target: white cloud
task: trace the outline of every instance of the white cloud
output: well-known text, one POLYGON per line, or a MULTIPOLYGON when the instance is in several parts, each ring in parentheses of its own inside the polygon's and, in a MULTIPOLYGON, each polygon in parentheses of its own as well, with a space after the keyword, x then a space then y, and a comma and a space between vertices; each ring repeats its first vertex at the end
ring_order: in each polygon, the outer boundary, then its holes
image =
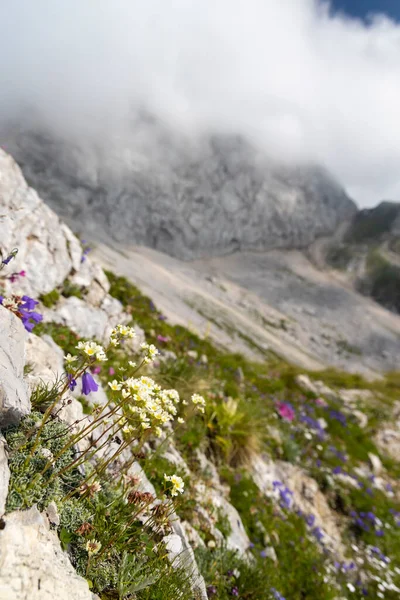
POLYGON ((176 126, 202 130, 223 130, 251 135, 275 155, 316 160, 326 165, 344 184, 361 205, 371 204, 384 197, 400 200, 400 26, 384 17, 377 17, 368 24, 333 14, 327 5, 305 0, 0 0, 0 112, 4 119, 17 114, 19 109, 34 106, 53 125, 78 135, 100 132, 104 137, 109 129, 124 132, 133 106, 145 106, 176 126))

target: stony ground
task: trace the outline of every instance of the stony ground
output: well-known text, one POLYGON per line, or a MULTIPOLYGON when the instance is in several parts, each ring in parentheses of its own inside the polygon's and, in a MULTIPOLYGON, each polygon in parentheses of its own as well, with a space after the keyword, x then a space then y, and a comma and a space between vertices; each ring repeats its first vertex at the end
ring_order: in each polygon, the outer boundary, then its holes
POLYGON ((137 281, 145 292, 152 296, 165 313, 175 322, 185 325, 190 324, 204 334, 208 332, 215 341, 243 352, 250 356, 263 356, 268 349, 305 368, 314 369, 332 365, 351 371, 360 371, 370 376, 379 376, 380 370, 398 370, 400 351, 400 318, 368 299, 361 296, 329 273, 318 269, 300 252, 238 253, 230 256, 185 263, 145 248, 118 248, 99 243, 95 250, 95 256, 104 264, 137 281))

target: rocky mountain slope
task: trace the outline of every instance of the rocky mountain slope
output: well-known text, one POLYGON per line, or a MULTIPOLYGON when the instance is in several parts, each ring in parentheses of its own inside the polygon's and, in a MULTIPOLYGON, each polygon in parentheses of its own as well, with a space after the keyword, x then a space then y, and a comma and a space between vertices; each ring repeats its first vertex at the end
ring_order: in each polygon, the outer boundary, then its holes
POLYGON ((54 210, 87 235, 102 231, 118 242, 148 246, 181 259, 227 254, 239 250, 262 250, 274 248, 299 248, 307 246, 318 237, 334 232, 339 224, 352 216, 357 208, 336 181, 322 168, 315 166, 294 167, 277 164, 242 139, 231 136, 202 137, 190 139, 172 133, 153 120, 147 119, 134 124, 127 143, 120 139, 98 146, 83 142, 80 148, 41 133, 11 130, 2 134, 3 146, 12 153, 21 166, 28 181, 54 210))
POLYGON ((400 313, 400 205, 393 202, 383 202, 374 208, 362 210, 355 214, 348 224, 340 228, 332 238, 318 241, 315 245, 318 249, 317 254, 312 247, 310 254, 317 259, 317 264, 324 270, 334 268, 341 279, 349 283, 359 292, 370 297, 388 309, 396 313, 400 313))
MULTIPOLYGON (((297 329, 261 298, 234 283, 236 262, 230 263, 226 280, 212 274, 220 258, 190 265, 151 251, 117 250, 99 246, 95 252, 109 268, 105 273, 83 244, 27 184, 13 159, 0 151, 0 480, 0 600, 175 600, 245 600, 334 600, 372 598, 397 600, 400 592, 400 498, 398 453, 400 448, 399 373, 391 373, 371 383, 356 375, 331 370, 308 374, 261 348, 258 337, 265 328, 277 347, 279 338, 274 329, 294 337, 297 329), (213 335, 197 336, 185 315, 204 315, 213 305, 232 318, 225 326, 215 318, 213 335), (137 286, 155 290, 152 300, 122 274, 127 269, 137 286), (240 341, 249 357, 252 337, 255 362, 236 352, 240 341), (255 304, 265 318, 249 319, 255 304), (167 315, 157 305, 160 299, 169 310, 167 315)), ((304 263, 299 262, 288 277, 292 285, 306 278, 304 263)), ((383 333, 384 318, 399 319, 377 306, 376 319, 383 333)), ((284 272, 281 254, 261 254, 261 260, 277 260, 284 272)), ((281 338, 281 354, 289 350, 292 338, 281 338)), ((361 298, 365 312, 374 305, 361 298)), ((282 295, 276 278, 273 294, 282 295)), ((239 263, 238 273, 252 274, 239 263)), ((394 331, 386 343, 397 344, 394 331)), ((316 287, 323 284, 312 271, 316 287)), ((298 347, 292 358, 306 353, 298 347)))

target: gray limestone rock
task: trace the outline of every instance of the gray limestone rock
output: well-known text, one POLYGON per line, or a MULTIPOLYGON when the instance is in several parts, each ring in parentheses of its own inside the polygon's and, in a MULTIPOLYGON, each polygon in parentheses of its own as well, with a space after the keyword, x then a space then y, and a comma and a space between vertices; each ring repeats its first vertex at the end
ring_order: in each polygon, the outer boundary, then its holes
POLYGON ((21 320, 8 310, 0 306, 0 428, 10 424, 18 423, 20 419, 30 411, 30 403, 28 393, 27 386, 23 379, 25 360, 25 352, 24 347, 26 335, 27 335, 21 320))
POLYGON ((50 530, 47 518, 39 513, 35 506, 26 511, 16 511, 9 514, 5 517, 5 527, 0 532, 0 600, 67 600, 93 600, 87 581, 77 575, 66 553, 62 551, 56 532, 50 530))
POLYGON ((171 564, 177 568, 184 568, 190 577, 190 584, 197 600, 207 600, 207 594, 204 580, 198 568, 194 554, 181 521, 177 518, 172 517, 171 521, 173 532, 164 538, 163 541, 166 547, 171 564))
POLYGON ((31 390, 40 383, 52 385, 51 384, 60 379, 64 372, 63 363, 63 351, 54 342, 50 343, 46 340, 51 338, 46 337, 47 339, 37 336, 32 333, 27 338, 25 347, 26 351, 26 362, 29 367, 29 372, 26 378, 31 390))
POLYGON ((18 254, 16 259, 12 261, 12 271, 18 272, 22 269, 26 271, 26 277, 22 278, 14 287, 17 292, 22 291, 33 296, 37 296, 42 293, 47 293, 63 282, 72 269, 79 269, 81 251, 79 241, 66 226, 62 224, 56 214, 43 203, 36 192, 28 186, 18 166, 11 156, 0 150, 0 250, 4 253, 18 247, 18 254))

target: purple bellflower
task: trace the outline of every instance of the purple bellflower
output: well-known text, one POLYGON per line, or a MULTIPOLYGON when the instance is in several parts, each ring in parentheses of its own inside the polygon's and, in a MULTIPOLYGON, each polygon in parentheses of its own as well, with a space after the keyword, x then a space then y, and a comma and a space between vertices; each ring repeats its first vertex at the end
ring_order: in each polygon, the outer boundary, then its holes
POLYGON ((99 386, 98 385, 95 381, 91 374, 87 372, 85 372, 82 377, 82 392, 84 395, 88 395, 92 392, 96 392, 97 391, 99 386))

